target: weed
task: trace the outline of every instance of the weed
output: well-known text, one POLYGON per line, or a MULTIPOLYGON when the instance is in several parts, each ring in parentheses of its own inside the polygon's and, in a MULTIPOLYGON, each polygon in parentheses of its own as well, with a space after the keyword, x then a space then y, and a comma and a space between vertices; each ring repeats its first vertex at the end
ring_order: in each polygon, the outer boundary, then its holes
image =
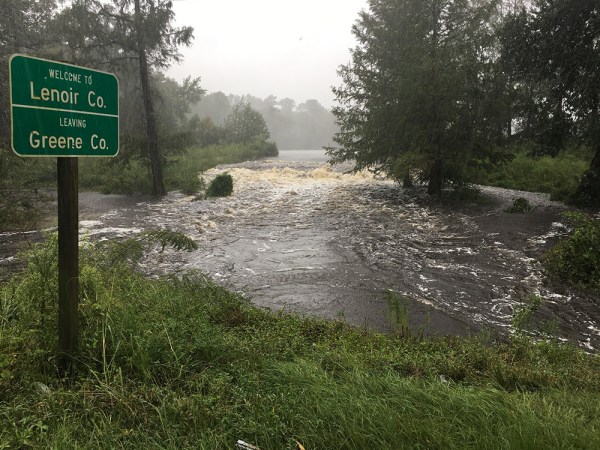
POLYGON ((517 332, 521 333, 530 328, 532 321, 533 314, 538 310, 542 302, 541 297, 534 295, 530 295, 523 301, 521 305, 517 306, 513 309, 513 314, 511 322, 512 326, 517 332))
POLYGON ((391 290, 384 291, 384 295, 388 303, 388 318, 393 330, 394 334, 402 338, 419 340, 423 339, 424 332, 429 320, 428 315, 425 319, 422 325, 415 332, 409 323, 409 318, 408 307, 409 299, 398 294, 391 290))

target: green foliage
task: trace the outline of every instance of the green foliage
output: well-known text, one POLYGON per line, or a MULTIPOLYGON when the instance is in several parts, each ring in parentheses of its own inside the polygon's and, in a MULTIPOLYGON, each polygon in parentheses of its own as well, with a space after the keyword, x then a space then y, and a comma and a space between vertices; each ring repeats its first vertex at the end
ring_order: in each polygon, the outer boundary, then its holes
POLYGON ((532 207, 528 200, 522 197, 518 197, 513 199, 513 204, 509 207, 503 210, 508 213, 525 213, 531 211, 532 207))
MULTIPOLYGON (((268 142, 255 142, 249 145, 213 145, 206 147, 193 147, 186 149, 183 153, 169 158, 165 170, 165 183, 168 190, 177 190, 190 195, 200 192, 205 188, 204 181, 200 174, 205 171, 221 164, 227 164, 253 160, 278 154, 276 147, 268 142)), ((106 193, 124 194, 151 193, 151 188, 147 173, 147 167, 137 160, 129 161, 110 161, 94 159, 85 159, 80 162, 80 189, 96 190, 106 193)))
POLYGON ((461 183, 456 185, 451 189, 442 193, 441 198, 444 202, 451 205, 454 204, 467 205, 465 204, 478 205, 489 204, 490 199, 482 193, 480 189, 476 186, 468 184, 461 183))
POLYGON ((429 318, 427 317, 423 324, 415 331, 409 322, 408 303, 408 299, 399 295, 391 290, 384 291, 384 296, 388 304, 388 318, 394 333, 400 337, 407 339, 412 339, 419 340, 423 339, 424 331, 428 323, 429 318))
MULTIPOLYGON (((42 188, 54 188, 56 173, 55 162, 47 159, 21 159, 3 150, 0 153, 0 229, 34 225, 38 203, 48 200, 38 189, 42 188)), ((197 147, 188 148, 180 154, 169 158, 165 170, 165 184, 169 190, 178 190, 190 196, 206 189, 201 173, 218 165, 235 163, 278 155, 277 145, 267 141, 255 141, 247 145, 238 144, 226 145, 213 145, 201 148, 197 147)), ((139 158, 128 159, 127 150, 114 159, 82 158, 79 162, 79 185, 81 190, 93 190, 108 194, 149 194, 152 190, 147 167, 139 158)))
POLYGON ((39 190, 55 180, 56 172, 56 162, 45 159, 25 159, 16 157, 12 152, 0 146, 0 230, 9 229, 27 229, 34 226, 39 215, 38 204, 48 200, 48 195, 39 190))
POLYGON ((169 136, 176 130, 185 130, 189 125, 189 116, 191 109, 191 105, 199 102, 201 97, 206 91, 200 87, 200 78, 187 77, 180 83, 173 79, 166 76, 159 72, 153 74, 152 82, 156 87, 156 107, 158 115, 158 124, 162 136, 169 136))
POLYGON ((21 191, 12 186, 8 187, 0 181, 0 230, 8 229, 29 228, 33 226, 39 213, 35 208, 35 202, 37 199, 37 195, 35 191, 25 190, 21 191))
POLYGON ((553 247, 545 256, 545 265, 549 274, 572 285, 600 292, 600 220, 579 212, 570 212, 565 214, 573 227, 571 234, 553 247))
POLYGON ((223 139, 224 132, 222 127, 218 126, 209 118, 200 119, 196 114, 190 119, 189 126, 196 145, 203 147, 219 144, 223 139))
POLYGON ((530 295, 521 304, 514 308, 511 323, 514 329, 520 333, 526 330, 531 326, 533 315, 539 308, 542 302, 541 297, 534 295, 530 295))
POLYGON ((233 192, 233 178, 229 173, 225 172, 216 176, 210 183, 206 191, 206 196, 210 198, 211 197, 225 197, 230 196, 233 192))
POLYGON ((205 183, 200 173, 220 165, 254 160, 270 156, 276 156, 278 152, 276 146, 268 142, 254 142, 249 145, 236 144, 228 145, 212 145, 205 147, 195 147, 187 149, 183 154, 174 159, 167 165, 165 173, 166 186, 170 190, 180 190, 187 194, 197 193, 205 189, 205 183))
POLYGON ((129 270, 125 258, 115 260, 90 242, 81 248, 81 342, 73 378, 65 381, 56 376, 56 243, 53 239, 30 252, 26 271, 0 286, 0 445, 9 448, 152 448, 231 448, 239 438, 265 449, 292 448, 296 439, 307 448, 336 448, 351 449, 411 447, 460 448, 497 448, 499 435, 509 448, 598 448, 600 432, 600 359, 556 342, 536 344, 520 336, 507 343, 487 343, 481 339, 407 339, 397 336, 386 336, 336 322, 278 314, 252 307, 247 301, 195 274, 184 278, 147 279, 129 270), (40 309, 40 299, 45 298, 45 310, 40 309))
POLYGON ((79 173, 79 181, 80 189, 99 191, 105 194, 121 194, 132 195, 142 193, 150 193, 152 188, 150 179, 148 175, 147 166, 138 160, 134 160, 127 162, 116 161, 93 158, 82 158, 79 163, 80 168, 79 173))
POLYGON ((491 22, 497 2, 471 2, 464 0, 451 2, 411 0, 369 0, 369 11, 362 12, 352 31, 359 44, 352 52, 352 62, 339 70, 343 85, 334 90, 338 104, 333 110, 341 129, 334 139, 339 147, 328 147, 333 162, 355 161, 355 170, 370 168, 400 180, 409 172, 416 169, 427 182, 429 194, 441 194, 444 181, 464 181, 466 168, 481 161, 497 161, 496 143, 503 139, 507 121, 501 75, 493 60, 494 39, 491 22))
POLYGON ((176 231, 165 229, 160 230, 152 230, 144 233, 148 241, 158 243, 161 247, 161 253, 167 245, 177 250, 183 250, 190 251, 198 249, 196 242, 183 233, 176 231))
POLYGON ((513 108, 515 120, 521 124, 519 132, 525 137, 535 139, 540 146, 539 152, 556 155, 572 137, 595 147, 595 156, 573 199, 577 203, 587 206, 600 206, 600 188, 600 110, 599 106, 600 84, 600 75, 596 69, 600 60, 600 48, 597 44, 600 34, 600 21, 597 4, 593 1, 565 0, 537 0, 531 10, 512 15, 505 21, 501 35, 503 64, 516 91, 520 91, 513 108))
POLYGON ((569 201, 575 205, 586 207, 600 207, 600 146, 598 149, 589 169, 585 171, 577 188, 574 193, 570 196, 569 201))
POLYGON ((279 153, 277 146, 274 142, 264 141, 254 141, 251 146, 256 151, 260 154, 264 155, 266 157, 278 157, 279 153))
POLYGON ((202 191, 205 187, 205 183, 200 173, 204 165, 191 162, 194 160, 190 156, 191 151, 189 149, 184 156, 179 158, 166 168, 166 174, 165 181, 168 190, 178 190, 188 195, 192 195, 202 191))
POLYGON ((270 136, 266 123, 262 115, 253 109, 248 103, 240 102, 234 106, 229 116, 225 119, 224 126, 224 133, 225 141, 229 143, 239 143, 247 145, 257 140, 262 141, 266 141, 270 136))
POLYGON ((575 148, 570 148, 565 152, 555 157, 547 156, 536 157, 528 153, 528 148, 524 147, 516 151, 512 160, 502 165, 482 170, 472 175, 471 179, 476 183, 524 191, 549 193, 552 200, 567 201, 576 189, 580 179, 589 163, 589 158, 586 151, 575 148))

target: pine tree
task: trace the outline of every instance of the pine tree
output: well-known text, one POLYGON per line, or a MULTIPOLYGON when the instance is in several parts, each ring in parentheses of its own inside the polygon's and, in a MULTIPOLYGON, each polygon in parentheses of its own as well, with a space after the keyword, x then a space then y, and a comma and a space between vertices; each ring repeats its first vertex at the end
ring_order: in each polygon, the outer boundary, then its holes
POLYGON ((334 90, 338 104, 333 110, 341 130, 334 138, 337 146, 327 148, 333 162, 355 161, 355 170, 370 169, 403 180, 409 172, 418 171, 427 182, 429 194, 440 194, 444 181, 463 181, 468 164, 491 157, 495 141, 506 135, 506 130, 492 126, 502 115, 498 107, 488 107, 498 103, 491 100, 503 95, 503 89, 497 89, 499 80, 495 62, 493 29, 490 22, 496 11, 497 2, 468 0, 369 0, 369 10, 361 13, 352 31, 359 44, 352 52, 352 62, 339 68, 343 84, 334 90))

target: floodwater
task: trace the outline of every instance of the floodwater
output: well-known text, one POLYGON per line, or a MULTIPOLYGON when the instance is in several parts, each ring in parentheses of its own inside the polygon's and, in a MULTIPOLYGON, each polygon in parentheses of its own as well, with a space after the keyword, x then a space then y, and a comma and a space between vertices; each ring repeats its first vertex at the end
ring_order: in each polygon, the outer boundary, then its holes
POLYGON ((544 303, 534 316, 536 322, 552 323, 556 334, 594 352, 600 345, 600 311, 597 298, 576 293, 546 282, 538 259, 548 247, 567 231, 561 221, 564 205, 549 201, 545 195, 490 188, 482 188, 491 201, 487 204, 447 207, 430 200, 420 188, 404 190, 390 181, 378 179, 367 173, 345 174, 350 166, 332 167, 323 162, 323 151, 305 152, 295 156, 283 151, 279 160, 266 160, 219 167, 204 174, 207 180, 226 170, 234 177, 234 193, 231 197, 199 201, 175 192, 158 201, 127 197, 82 193, 81 232, 99 240, 133 235, 147 229, 168 228, 185 232, 197 241, 199 249, 191 253, 153 250, 142 260, 141 269, 152 275, 201 271, 217 282, 243 295, 257 306, 346 321, 385 332, 393 331, 397 321, 389 319, 390 291, 413 333, 463 335, 488 330, 504 335, 512 332, 511 321, 514 311, 529 294, 542 295, 544 303), (518 196, 526 197, 535 209, 527 214, 509 214, 503 211, 518 196))
POLYGON ((281 150, 277 159, 281 161, 290 161, 299 162, 308 161, 325 163, 328 161, 328 157, 323 149, 317 150, 281 150))

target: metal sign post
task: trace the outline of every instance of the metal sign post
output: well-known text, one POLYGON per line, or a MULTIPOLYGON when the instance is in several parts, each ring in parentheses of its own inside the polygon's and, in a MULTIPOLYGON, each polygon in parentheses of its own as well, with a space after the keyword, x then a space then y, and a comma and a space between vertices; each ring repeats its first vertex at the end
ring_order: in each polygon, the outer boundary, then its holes
POLYGON ((61 365, 65 372, 71 366, 72 358, 77 348, 79 331, 78 308, 79 280, 78 255, 78 157, 115 157, 119 148, 119 123, 118 80, 113 74, 23 55, 13 55, 10 59, 11 137, 12 148, 17 155, 25 157, 57 157, 58 207, 58 262, 59 266, 58 337, 61 365))

